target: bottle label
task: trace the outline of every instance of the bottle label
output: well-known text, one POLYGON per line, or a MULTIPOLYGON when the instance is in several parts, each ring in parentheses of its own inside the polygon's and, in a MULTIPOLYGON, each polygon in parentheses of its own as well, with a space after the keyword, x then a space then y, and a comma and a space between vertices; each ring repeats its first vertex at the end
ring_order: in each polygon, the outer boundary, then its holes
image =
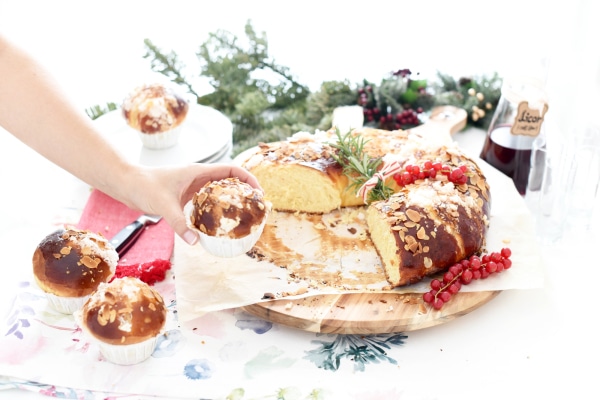
POLYGON ((511 133, 515 135, 534 136, 534 137, 539 135, 544 118, 548 108, 548 105, 544 103, 542 109, 535 108, 531 108, 528 102, 524 101, 519 103, 518 107, 518 111, 511 129, 511 133))

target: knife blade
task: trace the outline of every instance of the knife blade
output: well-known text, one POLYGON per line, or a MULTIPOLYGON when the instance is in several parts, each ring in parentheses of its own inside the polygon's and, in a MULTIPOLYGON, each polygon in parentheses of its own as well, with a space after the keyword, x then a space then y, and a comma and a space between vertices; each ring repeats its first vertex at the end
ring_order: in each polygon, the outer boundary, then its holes
POLYGON ((163 217, 156 215, 146 214, 141 216, 134 221, 130 223, 118 232, 110 241, 117 252, 119 256, 121 256, 126 253, 140 236, 146 226, 158 223, 163 217))

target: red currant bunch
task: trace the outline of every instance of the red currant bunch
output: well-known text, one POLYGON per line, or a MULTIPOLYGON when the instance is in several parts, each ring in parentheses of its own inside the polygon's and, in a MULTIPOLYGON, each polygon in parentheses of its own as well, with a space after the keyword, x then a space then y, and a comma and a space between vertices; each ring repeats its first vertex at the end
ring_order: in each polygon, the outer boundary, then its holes
POLYGON ((453 168, 440 162, 425 161, 421 168, 417 165, 407 165, 404 167, 404 171, 395 173, 392 177, 399 186, 402 187, 415 182, 416 180, 433 179, 439 174, 446 175, 449 181, 458 185, 467 183, 468 179, 468 169, 467 165, 460 165, 459 167, 453 168))
POLYGON ((499 273, 512 267, 512 262, 510 258, 512 253, 509 248, 503 248, 501 251, 483 255, 481 257, 474 255, 451 266, 443 275, 441 279, 433 279, 430 283, 431 290, 423 294, 423 300, 437 310, 440 310, 455 294, 459 292, 462 286, 470 284, 473 280, 484 279, 488 278, 492 274, 499 273))
POLYGON ((401 127, 406 127, 417 126, 421 123, 418 116, 422 111, 421 107, 416 110, 410 109, 406 109, 396 114, 395 119, 397 124, 401 127))
POLYGON ((363 109, 363 114, 364 118, 367 123, 374 121, 378 121, 380 118, 381 112, 377 106, 374 94, 373 86, 366 84, 358 89, 358 97, 357 102, 363 109))

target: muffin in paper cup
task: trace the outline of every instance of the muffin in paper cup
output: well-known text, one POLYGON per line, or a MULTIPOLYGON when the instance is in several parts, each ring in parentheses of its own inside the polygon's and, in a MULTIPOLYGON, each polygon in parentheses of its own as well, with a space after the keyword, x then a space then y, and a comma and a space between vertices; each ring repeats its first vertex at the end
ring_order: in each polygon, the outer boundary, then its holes
POLYGON ((250 251, 262 234, 269 214, 272 208, 271 203, 265 199, 262 191, 234 177, 208 182, 197 192, 186 206, 186 213, 188 217, 188 225, 199 233, 200 241, 203 248, 211 254, 220 257, 235 257, 250 251))
POLYGON ((121 105, 121 112, 128 126, 136 131, 144 147, 151 149, 164 149, 174 146, 178 143, 181 131, 189 112, 189 102, 174 88, 158 83, 137 86, 124 100, 121 105))
POLYGON ((56 230, 44 237, 37 245, 32 257, 33 276, 37 285, 44 293, 48 301, 49 306, 60 313, 71 314, 82 306, 96 289, 101 282, 109 282, 114 276, 119 257, 116 250, 102 234, 72 227, 65 227, 56 230))
POLYGON ((108 362, 123 365, 130 365, 142 362, 151 356, 156 346, 158 337, 164 333, 167 313, 166 306, 162 297, 157 290, 137 278, 132 277, 116 278, 112 282, 101 284, 80 309, 74 313, 75 319, 82 330, 92 341, 98 344, 100 352, 108 362))

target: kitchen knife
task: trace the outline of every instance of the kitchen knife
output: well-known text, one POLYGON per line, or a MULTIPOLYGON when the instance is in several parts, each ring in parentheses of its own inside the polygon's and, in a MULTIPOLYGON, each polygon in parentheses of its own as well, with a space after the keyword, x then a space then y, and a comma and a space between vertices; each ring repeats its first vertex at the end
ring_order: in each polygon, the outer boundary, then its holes
POLYGON ((119 256, 125 254, 141 234, 146 226, 150 224, 156 224, 161 220, 161 216, 145 214, 141 216, 137 219, 126 226, 113 237, 110 242, 116 250, 119 256))

